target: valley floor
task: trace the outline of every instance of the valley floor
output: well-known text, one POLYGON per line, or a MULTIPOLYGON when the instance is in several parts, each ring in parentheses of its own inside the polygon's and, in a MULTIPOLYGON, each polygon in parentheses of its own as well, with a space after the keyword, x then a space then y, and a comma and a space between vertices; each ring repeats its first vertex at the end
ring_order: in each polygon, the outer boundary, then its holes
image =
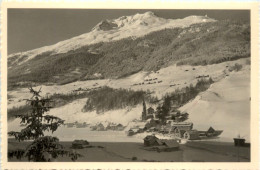
MULTIPOLYGON (((91 148, 79 149, 75 150, 82 155, 84 156, 77 159, 78 162, 148 162, 190 162, 250 162, 250 147, 237 147, 233 146, 233 143, 222 142, 202 141, 193 141, 185 144, 181 144, 179 151, 165 152, 147 151, 143 144, 144 143, 128 142, 90 142, 91 148)), ((20 148, 25 148, 29 142, 18 142, 13 140, 9 140, 8 147, 10 150, 20 148)), ((52 161, 62 162, 66 162, 71 161, 69 157, 59 157, 58 159, 52 161)), ((60 142, 66 149, 70 149, 72 143, 68 141, 69 142, 60 142)), ((12 162, 23 161, 27 161, 27 159, 18 160, 14 158, 8 160, 12 162)))

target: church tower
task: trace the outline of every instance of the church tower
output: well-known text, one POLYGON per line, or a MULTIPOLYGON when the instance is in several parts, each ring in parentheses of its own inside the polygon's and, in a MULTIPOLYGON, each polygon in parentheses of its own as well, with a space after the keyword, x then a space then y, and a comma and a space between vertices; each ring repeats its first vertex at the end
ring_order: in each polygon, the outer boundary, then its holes
POLYGON ((143 101, 143 106, 142 119, 143 121, 146 120, 146 104, 144 98, 143 101))

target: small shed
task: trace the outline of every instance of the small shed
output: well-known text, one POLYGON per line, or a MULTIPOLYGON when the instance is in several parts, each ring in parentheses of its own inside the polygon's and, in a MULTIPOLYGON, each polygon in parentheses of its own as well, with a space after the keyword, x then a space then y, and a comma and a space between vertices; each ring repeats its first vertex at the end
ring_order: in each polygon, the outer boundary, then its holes
POLYGON ((234 142, 234 145, 237 146, 244 146, 245 144, 245 139, 243 138, 233 138, 234 142))
POLYGON ((72 143, 72 148, 75 149, 82 149, 88 146, 89 144, 90 143, 86 140, 74 140, 72 143))
POLYGON ((149 135, 145 137, 144 140, 144 145, 147 146, 159 146, 163 144, 160 140, 160 138, 159 140, 156 136, 152 135, 149 135))

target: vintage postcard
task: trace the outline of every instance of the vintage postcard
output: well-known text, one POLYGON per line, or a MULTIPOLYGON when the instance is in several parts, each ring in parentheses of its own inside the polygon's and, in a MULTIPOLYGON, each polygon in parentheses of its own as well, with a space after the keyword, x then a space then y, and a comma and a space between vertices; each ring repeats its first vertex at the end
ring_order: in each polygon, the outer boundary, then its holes
POLYGON ((258 8, 258 3, 184 3, 162 2, 112 2, 66 3, 35 3, 3 2, 1 8, 1 123, 1 152, 2 156, 1 165, 3 169, 175 169, 257 169, 259 165, 259 97, 258 8))

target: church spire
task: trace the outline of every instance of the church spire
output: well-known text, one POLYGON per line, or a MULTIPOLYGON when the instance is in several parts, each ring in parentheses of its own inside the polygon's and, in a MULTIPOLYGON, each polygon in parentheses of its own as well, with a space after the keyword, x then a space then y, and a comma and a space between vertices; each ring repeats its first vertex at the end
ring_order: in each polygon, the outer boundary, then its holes
POLYGON ((142 119, 143 121, 146 120, 146 104, 144 98, 143 101, 143 106, 142 119))

